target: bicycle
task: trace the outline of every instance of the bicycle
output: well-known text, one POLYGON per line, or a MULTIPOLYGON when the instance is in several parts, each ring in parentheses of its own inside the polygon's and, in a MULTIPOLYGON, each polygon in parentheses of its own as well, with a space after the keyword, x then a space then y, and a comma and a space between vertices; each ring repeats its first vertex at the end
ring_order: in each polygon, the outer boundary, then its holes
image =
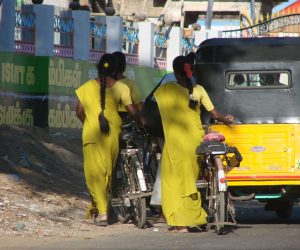
POLYGON ((225 139, 223 135, 216 133, 210 133, 205 135, 201 144, 196 148, 196 154, 202 156, 201 163, 201 179, 197 181, 196 185, 200 191, 203 203, 203 206, 208 215, 208 221, 211 222, 211 226, 214 226, 217 234, 223 234, 226 225, 236 225, 237 223, 235 219, 235 208, 234 208, 230 193, 228 192, 226 180, 226 173, 235 167, 238 167, 243 158, 236 147, 231 147, 224 143, 225 139), (236 164, 232 165, 231 161, 227 155, 233 153, 236 160, 236 164))
MULTIPOLYGON (((144 135, 143 156, 143 163, 145 179, 148 186, 149 191, 153 192, 154 185, 157 177, 158 165, 161 159, 162 150, 161 149, 163 143, 162 139, 159 138, 151 135, 149 133, 145 133, 144 135)), ((161 208, 150 204, 151 198, 151 196, 150 196, 146 198, 146 202, 147 208, 148 206, 151 211, 154 216, 155 215, 161 214, 161 208)))
POLYGON ((143 164, 142 162, 143 154, 139 144, 143 140, 143 136, 136 126, 134 122, 132 122, 126 125, 123 125, 123 132, 120 138, 120 153, 118 161, 113 173, 111 200, 112 208, 119 222, 126 223, 131 219, 136 226, 140 228, 144 228, 146 224, 146 197, 152 196, 151 189, 145 178, 143 171, 143 164))

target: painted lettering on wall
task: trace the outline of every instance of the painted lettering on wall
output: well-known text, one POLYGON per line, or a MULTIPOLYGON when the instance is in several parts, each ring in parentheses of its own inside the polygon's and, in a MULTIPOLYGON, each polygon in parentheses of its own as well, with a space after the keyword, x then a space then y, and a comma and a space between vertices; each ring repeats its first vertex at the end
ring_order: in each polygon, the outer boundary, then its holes
POLYGON ((72 67, 74 68, 66 68, 65 66, 65 62, 62 58, 56 61, 58 63, 55 63, 53 59, 50 59, 49 66, 49 85, 56 86, 75 88, 78 88, 81 84, 82 71, 80 70, 79 63, 74 63, 76 64, 72 67))
POLYGON ((11 63, 5 62, 7 63, 1 63, 1 80, 4 84, 4 82, 12 84, 19 84, 34 85, 35 83, 35 67, 33 66, 29 66, 17 65, 13 63, 11 63))
POLYGON ((48 124, 49 128, 82 128, 82 124, 78 118, 77 119, 76 112, 72 111, 69 104, 65 104, 64 106, 60 103, 58 103, 56 109, 49 109, 48 124))
POLYGON ((0 125, 22 125, 33 126, 33 118, 32 109, 27 108, 21 109, 20 106, 19 102, 16 102, 15 105, 6 106, 2 105, 0 105, 0 125))

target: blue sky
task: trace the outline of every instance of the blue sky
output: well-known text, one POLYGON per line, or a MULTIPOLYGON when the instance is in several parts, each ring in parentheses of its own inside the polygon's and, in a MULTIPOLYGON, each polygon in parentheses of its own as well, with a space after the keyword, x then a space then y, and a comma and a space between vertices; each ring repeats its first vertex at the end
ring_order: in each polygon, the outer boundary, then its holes
POLYGON ((274 8, 273 7, 273 11, 271 12, 275 13, 281 10, 287 6, 288 6, 297 1, 298 0, 290 0, 287 2, 283 2, 285 3, 280 4, 274 8))

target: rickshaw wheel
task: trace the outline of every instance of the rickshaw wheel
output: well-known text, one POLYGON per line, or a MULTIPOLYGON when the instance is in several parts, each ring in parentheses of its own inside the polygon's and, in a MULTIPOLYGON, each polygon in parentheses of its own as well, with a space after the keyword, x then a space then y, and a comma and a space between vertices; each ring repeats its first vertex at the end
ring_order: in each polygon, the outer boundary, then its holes
POLYGON ((294 202, 291 200, 281 200, 283 201, 279 201, 277 205, 276 203, 276 207, 275 209, 276 213, 279 218, 287 219, 288 218, 292 215, 294 202))

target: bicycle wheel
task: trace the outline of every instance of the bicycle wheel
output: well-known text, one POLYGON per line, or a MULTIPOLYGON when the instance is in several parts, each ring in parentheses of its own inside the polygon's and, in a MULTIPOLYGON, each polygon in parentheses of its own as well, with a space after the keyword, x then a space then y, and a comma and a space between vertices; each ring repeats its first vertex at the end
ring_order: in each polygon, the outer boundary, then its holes
POLYGON ((145 161, 144 164, 144 171, 145 177, 147 181, 148 187, 151 191, 152 190, 154 185, 157 173, 158 166, 158 162, 156 156, 156 152, 152 151, 154 152, 145 152, 148 154, 146 163, 145 161))
POLYGON ((129 161, 129 182, 130 194, 133 196, 130 198, 131 208, 131 213, 133 221, 133 222, 136 226, 140 228, 144 228, 146 224, 146 201, 145 197, 141 197, 142 193, 137 174, 137 170, 138 164, 139 164, 137 155, 132 155, 129 161))
POLYGON ((126 180, 127 176, 121 164, 120 165, 119 161, 113 173, 112 180, 111 202, 112 209, 114 213, 117 220, 122 223, 126 223, 129 221, 130 217, 129 210, 128 208, 130 204, 129 200, 127 196, 128 192, 128 183, 126 180))
MULTIPOLYGON (((144 173, 147 185, 148 192, 149 191, 153 191, 154 186, 157 176, 159 160, 158 159, 158 153, 159 155, 158 147, 156 143, 151 141, 152 140, 148 140, 147 144, 144 150, 144 162, 143 160, 144 166, 144 173)), ((151 200, 151 196, 147 196, 149 197, 146 197, 146 206, 150 209, 152 214, 155 215, 160 215, 162 211, 160 206, 153 206, 150 204, 151 200)))
POLYGON ((157 143, 152 141, 151 138, 147 138, 147 142, 145 147, 143 151, 144 151, 143 161, 144 169, 144 174, 148 185, 148 189, 151 190, 152 190, 155 182, 158 168, 158 148, 157 143))
POLYGON ((214 181, 213 188, 213 194, 214 200, 213 204, 214 208, 214 217, 215 229, 218 235, 223 234, 225 225, 226 204, 225 197, 225 192, 223 191, 220 192, 218 189, 218 177, 216 172, 214 179, 212 180, 214 181))

